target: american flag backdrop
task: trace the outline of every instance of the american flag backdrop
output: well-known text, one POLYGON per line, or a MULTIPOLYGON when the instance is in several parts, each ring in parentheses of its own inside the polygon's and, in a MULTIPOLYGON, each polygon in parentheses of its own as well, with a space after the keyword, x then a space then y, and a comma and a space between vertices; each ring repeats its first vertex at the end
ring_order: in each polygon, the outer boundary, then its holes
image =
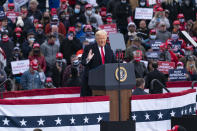
POLYGON ((62 88, 51 88, 37 89, 21 91, 17 91, 5 92, 3 94, 3 98, 6 99, 14 100, 19 99, 41 99, 58 98, 67 98, 80 97, 80 87, 66 87, 62 88))
POLYGON ((109 119, 109 97, 105 96, 100 96, 98 97, 84 97, 68 98, 46 99, 35 99, 29 100, 31 99, 21 100, 0 100, 0 131, 33 131, 34 128, 39 128, 44 130, 42 131, 100 131, 100 126, 99 124, 101 120, 108 121, 109 119))
POLYGON ((171 117, 179 117, 183 115, 191 115, 196 113, 196 90, 194 89, 190 89, 188 90, 176 93, 170 93, 162 94, 134 96, 132 97, 131 106, 131 111, 132 111, 131 115, 131 119, 135 120, 136 122, 136 131, 166 131, 170 129, 171 129, 171 120, 170 122, 171 117))

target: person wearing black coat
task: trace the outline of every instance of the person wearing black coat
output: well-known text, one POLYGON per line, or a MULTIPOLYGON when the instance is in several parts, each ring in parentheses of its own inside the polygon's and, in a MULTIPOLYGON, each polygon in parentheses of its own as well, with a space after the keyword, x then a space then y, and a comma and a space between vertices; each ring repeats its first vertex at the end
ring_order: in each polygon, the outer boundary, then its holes
POLYGON ((89 70, 93 69, 103 64, 110 63, 114 63, 116 62, 113 51, 112 50, 110 46, 106 44, 107 36, 107 35, 106 31, 102 30, 98 30, 100 31, 97 31, 95 36, 96 38, 96 42, 93 44, 86 46, 83 53, 82 58, 81 64, 85 66, 84 76, 83 74, 83 76, 81 92, 81 96, 91 96, 91 90, 88 85, 88 74, 89 70))
POLYGON ((70 59, 73 54, 76 54, 77 51, 81 49, 82 49, 82 45, 79 39, 77 39, 74 35, 74 33, 69 33, 67 38, 64 40, 60 46, 60 52, 63 53, 64 59, 66 59, 68 65, 71 64, 70 59))
MULTIPOLYGON (((6 65, 8 65, 9 65, 12 59, 13 55, 12 53, 14 46, 13 42, 10 40, 9 41, 8 33, 7 32, 3 32, 1 35, 1 39, 0 46, 5 53, 6 57, 6 65)), ((8 76, 9 75, 11 74, 11 69, 7 66, 5 68, 5 70, 8 76)))
POLYGON ((175 20, 177 20, 177 15, 178 15, 180 11, 180 7, 179 3, 175 0, 169 0, 164 2, 163 1, 162 5, 161 5, 164 10, 168 10, 169 12, 169 19, 168 17, 170 24, 171 26, 173 22, 175 20))
POLYGON ((37 1, 30 0, 29 4, 29 8, 27 16, 28 17, 33 21, 35 19, 41 20, 42 19, 42 15, 41 11, 37 8, 39 4, 37 1))
POLYGON ((12 52, 14 47, 14 43, 10 40, 9 39, 8 34, 5 32, 4 31, 1 35, 1 39, 0 46, 3 50, 5 52, 7 63, 10 62, 10 61, 12 57, 12 52))
POLYGON ((195 21, 195 15, 196 11, 195 13, 195 8, 191 0, 183 0, 183 2, 180 8, 182 13, 184 14, 185 22, 186 22, 191 19, 191 20, 195 21))
POLYGON ((132 11, 129 3, 125 0, 121 0, 119 4, 117 4, 116 9, 115 15, 117 26, 117 27, 120 31, 122 33, 125 35, 127 32, 128 18, 131 17, 132 13, 132 11))
POLYGON ((58 58, 57 54, 56 56, 56 60, 57 59, 55 64, 52 70, 53 74, 52 72, 53 75, 52 76, 54 86, 58 88, 58 87, 62 87, 62 78, 64 70, 66 66, 66 64, 63 60, 62 58, 58 58))
POLYGON ((134 60, 132 63, 134 64, 134 69, 136 78, 144 78, 147 74, 148 72, 143 62, 138 61, 134 60))
POLYGON ((75 26, 77 22, 79 22, 83 24, 86 24, 86 18, 84 14, 84 13, 81 12, 81 8, 80 4, 76 4, 75 7, 74 12, 70 17, 70 22, 71 26, 75 26))
POLYGON ((132 93, 132 95, 144 95, 148 94, 148 93, 144 91, 145 81, 143 78, 139 78, 137 79, 136 80, 136 88, 132 93))
POLYGON ((155 82, 155 84, 153 86, 155 87, 151 88, 151 82, 153 79, 157 79, 158 80, 165 86, 166 86, 167 79, 164 74, 157 69, 158 68, 158 64, 157 62, 153 62, 152 66, 154 69, 154 70, 147 74, 146 78, 145 82, 146 81, 145 89, 146 88, 150 89, 149 90, 149 93, 152 94, 158 94, 164 92, 161 90, 163 90, 161 85, 155 82))
POLYGON ((71 79, 70 77, 67 81, 67 83, 66 87, 80 87, 81 85, 81 79, 78 75, 78 71, 77 68, 72 67, 71 70, 71 79))

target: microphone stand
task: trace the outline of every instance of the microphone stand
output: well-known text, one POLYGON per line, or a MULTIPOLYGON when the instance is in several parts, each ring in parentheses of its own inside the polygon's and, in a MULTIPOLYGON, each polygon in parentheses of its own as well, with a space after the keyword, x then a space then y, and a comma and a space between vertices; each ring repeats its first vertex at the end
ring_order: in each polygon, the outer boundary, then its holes
POLYGON ((120 85, 120 63, 122 52, 122 50, 121 49, 117 49, 116 51, 118 55, 117 57, 118 59, 118 71, 119 69, 118 76, 119 77, 118 84, 118 97, 119 105, 118 103, 119 113, 119 121, 121 121, 121 98, 120 85))

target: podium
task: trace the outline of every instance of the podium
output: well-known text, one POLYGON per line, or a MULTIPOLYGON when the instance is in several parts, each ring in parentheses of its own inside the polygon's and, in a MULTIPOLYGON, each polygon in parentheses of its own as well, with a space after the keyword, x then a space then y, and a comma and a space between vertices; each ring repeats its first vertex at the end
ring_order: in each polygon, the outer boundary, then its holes
POLYGON ((88 83, 92 91, 93 96, 102 96, 106 95, 110 97, 110 121, 125 121, 129 120, 130 112, 130 107, 131 89, 135 86, 136 82, 135 74, 134 69, 134 65, 131 63, 119 63, 121 64, 116 63, 113 63, 109 64, 105 64, 98 67, 89 71, 89 78, 88 83), (120 90, 120 95, 119 93, 120 90))

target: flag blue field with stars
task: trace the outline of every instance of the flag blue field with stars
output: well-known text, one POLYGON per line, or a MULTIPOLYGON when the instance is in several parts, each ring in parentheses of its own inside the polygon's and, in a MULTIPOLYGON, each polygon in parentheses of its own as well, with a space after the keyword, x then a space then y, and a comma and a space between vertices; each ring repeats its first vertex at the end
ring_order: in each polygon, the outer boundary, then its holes
POLYGON ((109 97, 101 96, 97 97, 90 97, 64 98, 50 99, 18 100, 0 100, 0 131, 33 131, 33 129, 38 128, 43 129, 43 131, 100 131, 100 121, 109 121, 109 97))
POLYGON ((178 93, 174 93, 158 94, 152 95, 134 96, 132 97, 131 106, 132 113, 131 114, 131 119, 136 121, 136 131, 166 131, 170 129, 171 129, 171 117, 179 117, 183 115, 191 115, 196 113, 196 91, 195 89, 192 89, 184 91, 178 93))

